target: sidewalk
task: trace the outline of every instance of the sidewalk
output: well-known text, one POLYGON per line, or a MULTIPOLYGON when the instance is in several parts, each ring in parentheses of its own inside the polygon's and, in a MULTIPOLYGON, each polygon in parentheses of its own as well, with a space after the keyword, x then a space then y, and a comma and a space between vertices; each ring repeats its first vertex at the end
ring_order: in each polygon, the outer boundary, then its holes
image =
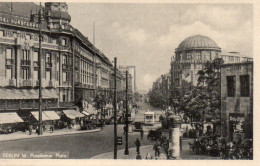
MULTIPOLYGON (((183 141, 182 151, 180 153, 180 159, 183 160, 217 160, 221 159, 219 157, 215 157, 203 155, 196 155, 191 152, 189 148, 188 142, 194 141, 192 140, 194 139, 187 139, 183 141)), ((129 151, 129 155, 124 155, 124 149, 122 150, 118 150, 117 154, 117 158, 120 159, 134 159, 135 161, 137 153, 136 152, 136 148, 130 148, 129 151)), ((141 146, 140 148, 140 152, 142 159, 145 159, 148 152, 149 154, 153 156, 153 159, 155 159, 154 156, 155 156, 153 148, 153 145, 149 145, 147 146, 141 146)), ((113 159, 114 152, 108 152, 110 153, 106 153, 95 156, 90 159, 113 159)), ((159 160, 160 159, 165 160, 167 159, 166 154, 162 153, 161 152, 159 160)))
POLYGON ((0 137, 0 142, 5 141, 10 141, 24 139, 38 138, 43 137, 57 136, 62 135, 67 135, 76 134, 85 133, 98 132, 102 130, 103 129, 99 128, 91 130, 80 130, 78 127, 71 129, 58 129, 53 131, 55 132, 52 133, 48 130, 47 129, 44 133, 43 131, 43 135, 38 135, 35 133, 35 129, 30 136, 28 131, 24 132, 19 131, 14 133, 8 134, 1 134, 0 137))
MULTIPOLYGON (((136 159, 137 151, 136 153, 136 148, 130 148, 129 151, 129 155, 124 155, 124 151, 125 151, 124 149, 120 150, 117 151, 117 158, 120 159, 136 159)), ((140 154, 143 160, 144 159, 145 159, 147 153, 150 153, 150 155, 154 156, 154 154, 153 145, 148 145, 146 146, 141 146, 140 149, 140 154)), ((91 159, 113 159, 114 152, 110 152, 102 154, 92 157, 91 159)), ((160 158, 161 159, 162 159, 166 160, 167 158, 165 154, 161 153, 160 158)))

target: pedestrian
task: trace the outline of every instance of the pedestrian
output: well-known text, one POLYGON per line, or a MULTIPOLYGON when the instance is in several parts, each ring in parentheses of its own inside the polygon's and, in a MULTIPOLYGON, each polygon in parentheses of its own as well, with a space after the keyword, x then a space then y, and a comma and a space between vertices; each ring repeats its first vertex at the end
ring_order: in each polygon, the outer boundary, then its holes
POLYGON ((33 134, 32 133, 32 125, 29 125, 29 135, 33 134))
POLYGON ((54 128, 53 122, 50 127, 51 134, 52 132, 53 134, 54 128))
POLYGON ((135 142, 137 154, 140 154, 140 148, 141 144, 138 138, 137 138, 135 142))
POLYGON ((153 148, 153 149, 155 152, 155 157, 159 157, 160 155, 160 145, 158 141, 157 141, 153 148))
POLYGON ((153 158, 149 152, 148 152, 146 156, 146 159, 153 159, 153 158))
POLYGON ((142 128, 140 132, 141 136, 142 141, 143 139, 144 132, 142 128))

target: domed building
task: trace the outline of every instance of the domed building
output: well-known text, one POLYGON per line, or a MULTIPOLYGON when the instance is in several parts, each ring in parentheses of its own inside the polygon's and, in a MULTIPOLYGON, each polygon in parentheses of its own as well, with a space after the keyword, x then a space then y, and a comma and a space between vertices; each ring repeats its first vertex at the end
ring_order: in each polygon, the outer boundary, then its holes
MULTIPOLYGON (((188 37, 179 44, 178 48, 175 49, 175 56, 173 56, 171 64, 172 89, 181 87, 185 89, 189 89, 197 84, 197 78, 198 80, 197 72, 202 69, 203 65, 204 64, 208 61, 215 59, 215 58, 220 56, 221 50, 221 49, 214 40, 206 36, 200 35, 196 35, 188 37)), ((173 98, 176 95, 178 94, 173 94, 173 98)))

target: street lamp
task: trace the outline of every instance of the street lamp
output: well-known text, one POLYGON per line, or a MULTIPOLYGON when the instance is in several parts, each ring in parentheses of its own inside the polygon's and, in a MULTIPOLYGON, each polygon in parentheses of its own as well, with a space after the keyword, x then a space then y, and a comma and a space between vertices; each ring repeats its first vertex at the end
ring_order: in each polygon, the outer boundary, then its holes
POLYGON ((128 72, 126 69, 126 111, 125 118, 126 122, 125 120, 126 124, 126 135, 125 140, 126 138, 125 150, 124 154, 127 155, 129 154, 128 145, 128 72))
POLYGON ((37 22, 39 26, 39 59, 38 57, 39 61, 39 70, 38 74, 39 84, 39 130, 38 134, 41 135, 42 135, 42 75, 41 77, 42 71, 42 54, 41 47, 42 37, 42 33, 41 24, 44 18, 44 13, 42 13, 41 4, 40 2, 40 8, 38 12, 39 13, 33 14, 31 9, 30 20, 30 21, 34 22, 35 21, 34 18, 36 16, 38 16, 38 20, 37 22))

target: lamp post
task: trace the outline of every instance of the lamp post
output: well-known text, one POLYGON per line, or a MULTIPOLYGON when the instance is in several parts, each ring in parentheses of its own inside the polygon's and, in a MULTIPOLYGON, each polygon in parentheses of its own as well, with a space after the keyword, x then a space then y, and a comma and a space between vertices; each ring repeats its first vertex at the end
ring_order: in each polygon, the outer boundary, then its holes
POLYGON ((114 61, 114 159, 117 159, 117 84, 116 80, 117 82, 116 76, 117 68, 116 70, 117 64, 117 59, 115 56, 114 61))
POLYGON ((129 154, 128 145, 128 70, 126 70, 126 112, 125 116, 126 124, 126 135, 125 139, 126 143, 125 146, 125 150, 124 154, 127 155, 129 154))
POLYGON ((43 15, 41 7, 41 2, 40 4, 40 8, 38 12, 38 14, 33 14, 31 10, 31 16, 30 14, 31 19, 30 21, 34 22, 34 17, 37 16, 38 16, 38 22, 37 22, 39 26, 39 58, 38 56, 39 62, 39 70, 38 74, 39 84, 39 130, 38 134, 41 135, 42 135, 42 75, 41 77, 42 73, 42 53, 41 49, 42 35, 41 22, 42 24, 43 15))

